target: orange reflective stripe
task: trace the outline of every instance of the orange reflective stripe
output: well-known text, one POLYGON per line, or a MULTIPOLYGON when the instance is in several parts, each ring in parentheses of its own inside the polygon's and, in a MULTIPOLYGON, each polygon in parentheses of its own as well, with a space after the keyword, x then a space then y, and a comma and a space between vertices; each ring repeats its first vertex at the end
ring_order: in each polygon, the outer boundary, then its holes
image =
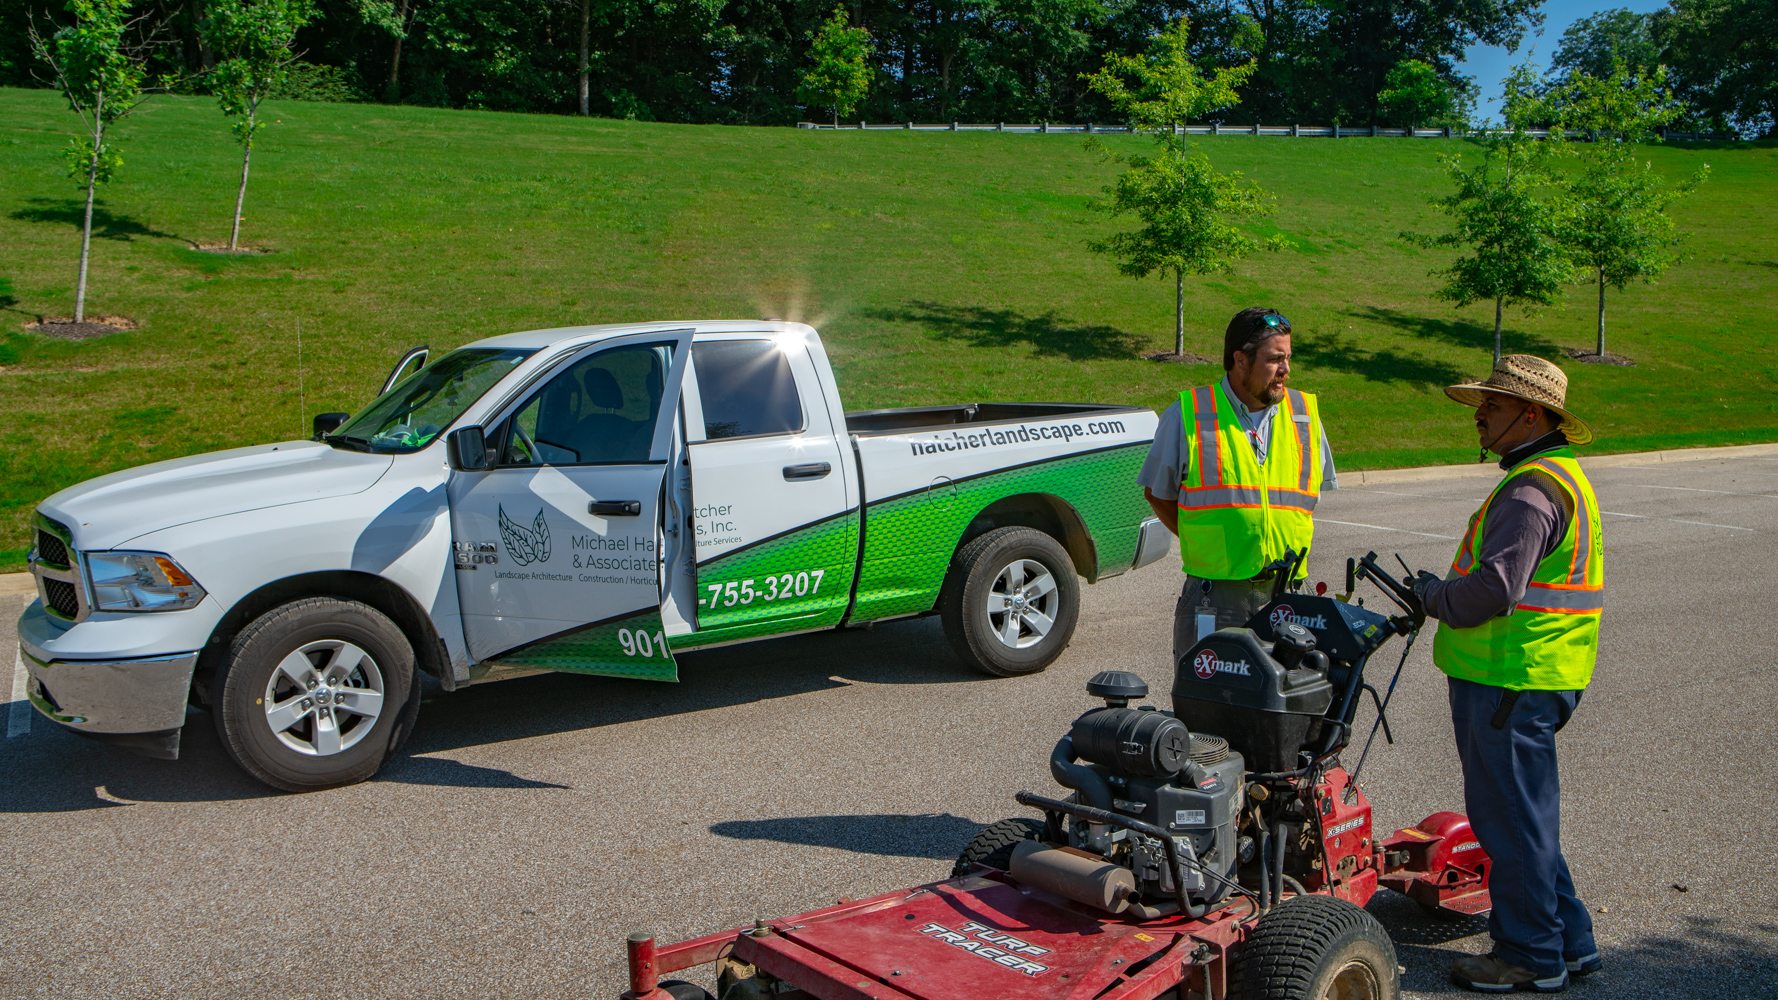
POLYGON ((1307 407, 1302 393, 1296 390, 1287 390, 1290 409, 1290 424, 1294 431, 1298 448, 1299 462, 1299 491, 1308 492, 1310 485, 1310 455, 1309 426, 1308 422, 1295 419, 1297 415, 1307 416, 1307 407))
POLYGON ((1569 490, 1575 501, 1576 507, 1575 515, 1576 535, 1573 554, 1571 558, 1568 576, 1571 583, 1582 584, 1586 583, 1588 565, 1591 555, 1591 522, 1587 508, 1585 495, 1571 475, 1557 463, 1540 460, 1530 464, 1557 477, 1569 490))
POLYGON ((1193 390, 1194 406, 1194 424, 1198 442, 1200 482, 1208 486, 1222 485, 1221 452, 1214 396, 1216 391, 1214 386, 1197 388, 1193 390))
POLYGON ((1531 583, 1521 601, 1516 606, 1518 610, 1558 613, 1600 613, 1604 606, 1604 592, 1602 586, 1584 586, 1531 583))

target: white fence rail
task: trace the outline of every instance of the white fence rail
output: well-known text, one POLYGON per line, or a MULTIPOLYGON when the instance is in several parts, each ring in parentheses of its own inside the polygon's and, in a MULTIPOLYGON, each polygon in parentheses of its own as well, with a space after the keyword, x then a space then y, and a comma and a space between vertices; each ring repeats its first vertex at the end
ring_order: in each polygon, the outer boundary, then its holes
MULTIPOLYGON (((1449 138, 1488 134, 1484 131, 1443 128, 1410 129, 1375 127, 1280 125, 1211 125, 1174 126, 1173 134, 1214 136, 1233 135, 1256 136, 1348 138, 1358 137, 1449 138)), ((837 124, 799 122, 797 128, 816 130, 894 130, 958 132, 967 131, 1054 134, 1128 134, 1133 131, 1127 127, 1094 124, 926 123, 870 123, 861 122, 837 124)), ((1706 133, 1669 131, 1661 133, 1663 139, 1670 141, 1723 141, 1740 139, 1736 133, 1706 133)), ((1568 130, 1566 134, 1569 139, 1588 140, 1592 136, 1585 130, 1568 130)), ((1546 138, 1551 130, 1526 130, 1535 138, 1546 138)))

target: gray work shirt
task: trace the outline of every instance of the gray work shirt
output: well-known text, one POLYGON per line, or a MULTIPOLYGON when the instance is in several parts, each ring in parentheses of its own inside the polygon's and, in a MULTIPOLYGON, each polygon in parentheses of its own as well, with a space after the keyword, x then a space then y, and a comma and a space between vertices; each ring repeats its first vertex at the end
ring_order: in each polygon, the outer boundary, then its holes
MULTIPOLYGON (((1180 404, 1176 402, 1162 413, 1156 435, 1139 474, 1138 481, 1158 499, 1177 502, 1180 484, 1191 467, 1180 404)), ((1263 465, 1271 443, 1277 404, 1268 406, 1256 412, 1249 410, 1234 392, 1225 375, 1221 383, 1222 389, 1248 433, 1247 438, 1254 448, 1257 459, 1263 465)), ((1323 467, 1322 490, 1333 490, 1338 488, 1333 456, 1323 426, 1320 443, 1323 467)))

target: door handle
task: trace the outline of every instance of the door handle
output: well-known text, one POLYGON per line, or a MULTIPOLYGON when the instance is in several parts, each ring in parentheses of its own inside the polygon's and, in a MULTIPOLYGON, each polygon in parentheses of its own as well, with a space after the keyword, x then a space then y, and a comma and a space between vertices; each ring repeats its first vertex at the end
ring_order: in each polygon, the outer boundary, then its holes
POLYGON ((823 478, 831 472, 831 465, 827 461, 786 466, 782 468, 782 473, 785 480, 799 480, 823 478))
POLYGON ((595 501, 590 502, 588 506, 588 514, 607 516, 639 516, 641 512, 641 505, 639 501, 595 501))

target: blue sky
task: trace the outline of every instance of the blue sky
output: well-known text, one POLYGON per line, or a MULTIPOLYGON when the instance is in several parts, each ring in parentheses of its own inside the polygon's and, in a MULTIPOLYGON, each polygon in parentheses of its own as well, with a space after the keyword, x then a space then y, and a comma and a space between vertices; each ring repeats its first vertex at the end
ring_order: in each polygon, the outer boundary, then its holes
POLYGON ((1464 61, 1458 64, 1458 71, 1475 78, 1482 91, 1476 112, 1483 117, 1497 117, 1502 80, 1512 66, 1530 56, 1540 72, 1547 67, 1549 58, 1558 46, 1561 35, 1574 21, 1606 9, 1625 8, 1641 13, 1650 13, 1666 5, 1663 0, 1617 0, 1610 2, 1595 0, 1549 0, 1541 8, 1546 20, 1541 36, 1527 37, 1516 53, 1509 54, 1504 48, 1484 45, 1471 46, 1466 52, 1464 61))

